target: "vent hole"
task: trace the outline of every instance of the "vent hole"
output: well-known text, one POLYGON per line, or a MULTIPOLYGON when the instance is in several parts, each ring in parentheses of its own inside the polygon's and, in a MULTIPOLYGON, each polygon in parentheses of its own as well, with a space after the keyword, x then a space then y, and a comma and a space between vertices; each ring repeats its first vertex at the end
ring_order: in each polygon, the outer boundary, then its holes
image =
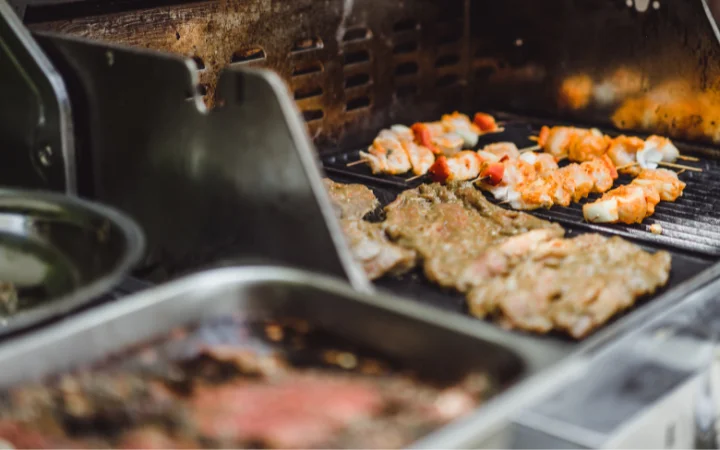
POLYGON ((418 87, 414 84, 409 84, 407 85, 403 85, 396 87, 395 92, 396 96, 399 98, 407 97, 416 95, 418 91, 418 87))
POLYGON ((417 74, 419 70, 418 63, 410 61, 412 62, 406 62, 401 64, 396 67, 395 72, 395 76, 405 76, 410 75, 417 74))
POLYGON ((369 39, 373 36, 370 30, 366 28, 355 28, 353 29, 347 30, 343 37, 343 41, 345 42, 360 41, 369 39))
POLYGON ((461 40, 462 35, 460 29, 454 30, 447 33, 440 35, 435 42, 439 45, 445 45, 455 43, 461 40))
POLYGON ((370 75, 366 73, 359 74, 353 75, 345 79, 345 87, 346 89, 364 85, 368 84, 370 80, 370 75))
POLYGON ((175 34, 176 40, 180 40, 181 36, 179 32, 176 32, 175 34))
POLYGON ((437 79, 436 83, 436 87, 441 88, 445 88, 453 86, 459 83, 460 79, 459 75, 453 74, 448 74, 437 79))
POLYGON ((396 22, 392 28, 394 32, 399 32, 415 30, 419 30, 420 27, 418 22, 413 19, 407 19, 396 22))
POLYGON ((370 57, 369 52, 364 50, 359 51, 346 54, 344 56, 343 64, 348 65, 357 64, 369 61, 370 57))
POLYGON ((303 111, 302 114, 305 121, 308 122, 321 119, 324 117, 324 113, 322 109, 318 109, 314 110, 311 110, 303 111))
POLYGON ((240 49, 234 52, 231 58, 231 63, 238 63, 240 64, 263 60, 267 58, 264 50, 259 47, 252 47, 248 48, 240 49))
POLYGON ((299 53, 309 51, 322 49, 324 45, 322 40, 318 37, 311 37, 313 38, 301 39, 295 42, 291 50, 292 53, 299 53))
POLYGON ((197 91, 200 96, 204 96, 207 95, 208 91, 208 86, 205 84, 199 84, 197 87, 197 91))
POLYGON ((418 42, 407 42, 405 43, 401 43, 394 46, 393 51, 394 54, 412 53, 418 50, 418 42))
POLYGON ((449 55, 444 55, 438 58, 435 63, 435 67, 439 68, 442 67, 450 66, 458 64, 460 61, 460 57, 455 54, 447 54, 449 55))
POLYGON ((350 99, 346 104, 346 111, 351 111, 369 107, 371 104, 370 98, 366 96, 350 99))
POLYGON ((323 94, 323 89, 319 87, 312 87, 308 88, 302 88, 298 89, 294 92, 294 96, 295 100, 300 100, 313 97, 319 96, 323 94))
POLYGON ((205 69, 205 65, 203 60, 201 57, 197 56, 193 56, 192 58, 195 63, 198 70, 203 70, 205 69))
POLYGON ((295 64, 293 71, 292 76, 299 76, 322 72, 324 69, 322 63, 318 61, 312 61, 308 62, 300 62, 295 64))

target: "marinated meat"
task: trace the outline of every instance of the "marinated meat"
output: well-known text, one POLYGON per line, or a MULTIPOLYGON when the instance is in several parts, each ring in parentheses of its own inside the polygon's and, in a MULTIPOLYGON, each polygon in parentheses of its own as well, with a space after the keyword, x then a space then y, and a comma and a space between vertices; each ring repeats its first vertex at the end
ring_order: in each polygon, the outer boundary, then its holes
POLYGON ((563 236, 564 230, 559 226, 521 212, 506 210, 487 201, 481 192, 468 183, 445 186, 438 184, 422 185, 415 189, 403 192, 394 202, 386 207, 385 229, 389 236, 400 245, 417 251, 423 261, 426 277, 442 286, 459 288, 458 284, 465 267, 482 255, 489 246, 513 236, 535 229, 547 229, 552 236, 563 236))
POLYGON ((607 238, 597 234, 586 234, 572 239, 555 239, 540 241, 524 248, 526 252, 513 253, 499 246, 486 253, 481 260, 475 262, 474 272, 488 276, 483 283, 475 285, 469 293, 468 298, 471 314, 480 317, 495 316, 507 327, 539 332, 562 330, 577 338, 583 337, 617 313, 632 306, 639 296, 650 294, 667 283, 671 264, 670 255, 662 250, 652 255, 636 245, 617 237, 607 238))
POLYGON ((0 439, 17 448, 178 448, 401 448, 417 440, 432 430, 473 410, 489 394, 491 386, 486 374, 474 372, 457 381, 423 380, 406 368, 396 367, 373 353, 360 349, 297 320, 250 323, 227 317, 216 323, 208 323, 181 336, 172 335, 149 348, 142 346, 100 367, 63 376, 46 384, 25 385, 7 392, 0 405, 0 439), (180 360, 172 359, 172 349, 182 349, 180 360), (207 347, 208 336, 224 344, 207 347), (353 365, 343 361, 352 356, 353 365))
POLYGON ((364 216, 373 211, 379 206, 379 202, 371 190, 361 184, 347 184, 337 183, 328 179, 324 179, 325 184, 340 219, 342 229, 348 240, 351 251, 356 261, 362 265, 369 279, 374 280, 387 274, 400 275, 415 267, 416 257, 416 252, 394 244, 387 237, 381 225, 362 220, 364 216))
POLYGON ((17 312, 18 306, 18 296, 16 288, 13 283, 5 282, 0 282, 0 314, 12 314, 17 312))
POLYGON ((361 219, 366 215, 374 210, 379 206, 379 202, 372 191, 365 186, 358 184, 347 184, 337 183, 329 179, 324 179, 325 186, 340 219, 361 219))
POLYGON ((357 261, 362 264, 369 279, 373 280, 387 274, 398 275, 405 273, 415 266, 416 258, 416 251, 404 248, 391 242, 386 235, 381 224, 373 223, 361 220, 341 220, 341 225, 345 234, 348 239, 352 253, 357 261))

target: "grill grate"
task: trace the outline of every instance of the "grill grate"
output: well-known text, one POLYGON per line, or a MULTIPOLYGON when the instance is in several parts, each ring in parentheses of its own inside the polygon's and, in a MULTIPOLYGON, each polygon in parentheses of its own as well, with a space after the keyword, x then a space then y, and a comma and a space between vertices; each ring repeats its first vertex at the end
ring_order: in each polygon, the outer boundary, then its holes
MULTIPOLYGON (((555 207, 527 212, 536 216, 570 226, 617 235, 668 248, 674 248, 712 257, 720 257, 720 202, 720 158, 714 157, 698 148, 676 143, 682 154, 700 157, 700 162, 682 162, 688 165, 702 168, 703 172, 684 172, 680 177, 687 185, 682 197, 675 202, 661 202, 656 208, 656 213, 641 224, 631 225, 619 224, 607 225, 591 224, 584 221, 582 213, 582 204, 598 199, 601 195, 593 194, 587 199, 567 207, 555 207), (648 230, 653 223, 662 226, 663 234, 653 234, 648 230)), ((410 189, 430 180, 426 177, 409 183, 405 180, 411 176, 374 176, 365 165, 346 167, 347 163, 358 159, 358 149, 324 156, 323 162, 328 173, 352 175, 357 181, 400 189, 410 189)), ((505 132, 480 137, 479 148, 491 142, 512 141, 520 148, 534 145, 529 136, 538 134, 539 128, 534 122, 515 120, 505 125, 505 132)), ((622 176, 616 181, 615 186, 629 183, 632 177, 622 176)))
MULTIPOLYGON (((421 269, 416 269, 402 276, 389 276, 376 280, 375 285, 393 293, 445 311, 467 315, 468 313, 465 297, 456 291, 444 289, 426 279, 421 269)), ((645 249, 652 252, 661 248, 670 252, 672 257, 672 268, 668 284, 651 296, 646 296, 637 300, 633 308, 618 314, 600 328, 605 328, 649 302, 653 299, 678 286, 706 269, 712 264, 712 260, 700 252, 684 252, 668 246, 655 243, 649 244, 638 242, 645 249)), ((417 181, 410 186, 395 177, 379 178, 328 167, 327 172, 332 180, 342 183, 360 183, 366 185, 374 192, 380 203, 380 207, 365 218, 371 221, 379 221, 384 219, 383 208, 394 200, 403 190, 421 184, 417 181)), ((573 237, 594 230, 605 235, 620 234, 610 227, 599 227, 595 230, 591 227, 579 226, 576 218, 565 223, 566 237, 573 237)), ((572 345, 577 342, 565 334, 553 332, 543 337, 531 334, 533 337, 564 345, 572 345)), ((335 156, 336 164, 345 160, 346 154, 335 156)), ((551 220, 560 221, 554 217, 550 217, 551 220)), ((632 236, 628 236, 632 240, 638 241, 632 236)), ((575 216, 571 210, 568 214, 575 216)))

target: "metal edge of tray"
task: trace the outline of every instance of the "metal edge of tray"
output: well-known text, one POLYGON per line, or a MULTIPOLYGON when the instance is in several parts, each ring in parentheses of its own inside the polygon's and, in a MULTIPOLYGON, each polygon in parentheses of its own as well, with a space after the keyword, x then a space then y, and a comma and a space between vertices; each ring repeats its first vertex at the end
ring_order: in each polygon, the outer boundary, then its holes
POLYGON ((359 293, 338 279, 316 275, 291 268, 252 267, 218 269, 196 274, 83 313, 30 335, 11 340, 0 346, 0 365, 11 369, 0 372, 0 386, 8 387, 22 380, 30 380, 71 369, 117 351, 130 344, 186 323, 191 300, 178 302, 179 296, 196 292, 220 292, 227 288, 248 289, 264 285, 269 286, 308 287, 328 294, 342 301, 351 301, 381 313, 388 313, 424 326, 430 326, 460 338, 464 336, 507 351, 522 361, 526 368, 512 386, 495 396, 469 416, 439 429, 415 443, 417 447, 465 448, 508 423, 511 413, 569 377, 584 364, 582 360, 564 363, 560 372, 553 367, 564 355, 547 349, 530 338, 506 334, 493 326, 444 312, 404 299, 378 293, 374 295, 359 293), (115 323, 123 317, 152 311, 164 313, 154 316, 152 333, 144 338, 138 329, 131 332, 115 323), (80 349, 77 344, 95 347, 92 351, 80 349))

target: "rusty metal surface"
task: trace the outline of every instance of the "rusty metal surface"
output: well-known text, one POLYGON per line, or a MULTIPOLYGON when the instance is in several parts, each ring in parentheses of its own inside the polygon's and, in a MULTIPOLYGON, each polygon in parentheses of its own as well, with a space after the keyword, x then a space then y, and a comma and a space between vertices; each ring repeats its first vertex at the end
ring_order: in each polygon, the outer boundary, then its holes
POLYGON ((33 29, 54 31, 103 41, 166 51, 195 58, 203 68, 199 79, 207 101, 211 105, 218 71, 229 64, 246 64, 272 68, 286 81, 306 119, 311 134, 321 152, 365 145, 380 128, 391 123, 430 119, 446 111, 491 108, 528 115, 657 132, 687 139, 720 143, 720 57, 717 28, 710 18, 720 8, 716 0, 547 0, 539 8, 536 2, 525 0, 471 0, 386 2, 381 0, 294 0, 228 0, 137 9, 97 16, 98 7, 87 9, 94 15, 34 24, 33 29), (633 104, 618 112, 624 101, 641 98, 633 104), (642 97, 662 97, 661 102, 645 102, 642 97), (699 126, 698 116, 709 119, 699 126))
POLYGON ((439 2, 428 0, 399 3, 380 0, 350 1, 336 0, 321 2, 310 0, 286 1, 252 0, 231 0, 162 7, 32 25, 33 30, 57 32, 112 43, 165 51, 194 58, 200 67, 200 92, 206 92, 205 101, 212 106, 218 72, 228 65, 262 66, 275 70, 284 79, 309 125, 310 133, 322 148, 370 139, 377 129, 390 121, 408 121, 419 117, 428 118, 462 104, 467 71, 466 0, 439 2))

